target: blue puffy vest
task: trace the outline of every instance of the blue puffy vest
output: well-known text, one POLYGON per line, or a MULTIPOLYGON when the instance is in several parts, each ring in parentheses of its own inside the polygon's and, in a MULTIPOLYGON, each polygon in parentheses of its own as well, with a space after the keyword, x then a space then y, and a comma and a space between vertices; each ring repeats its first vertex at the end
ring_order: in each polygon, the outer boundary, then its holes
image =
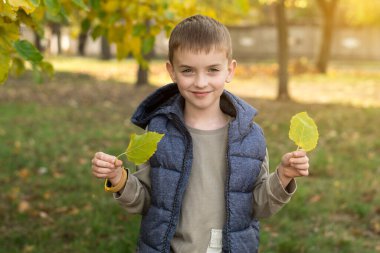
MULTIPOLYGON (((150 160, 151 168, 151 205, 146 214, 143 214, 137 251, 144 253, 170 252, 170 242, 174 235, 179 218, 182 200, 188 181, 192 165, 192 139, 184 124, 183 115, 184 100, 180 94, 176 84, 169 84, 156 91, 145 99, 137 109, 132 118, 132 122, 144 129, 148 126, 148 130, 166 134, 158 146, 157 150, 150 160)), ((266 154, 266 146, 264 137, 261 129, 253 120, 256 113, 255 109, 242 100, 228 92, 224 91, 220 103, 221 109, 227 114, 233 117, 229 124, 226 160, 228 169, 225 188, 226 216, 223 231, 223 252, 241 253, 245 252, 250 253, 257 252, 259 243, 259 222, 253 218, 253 187, 260 170, 266 154)))

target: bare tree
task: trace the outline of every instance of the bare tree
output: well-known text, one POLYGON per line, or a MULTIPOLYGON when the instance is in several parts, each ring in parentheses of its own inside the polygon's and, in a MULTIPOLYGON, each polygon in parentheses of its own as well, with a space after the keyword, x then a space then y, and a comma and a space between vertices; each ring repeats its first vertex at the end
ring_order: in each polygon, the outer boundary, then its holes
POLYGON ((101 59, 104 60, 108 60, 112 58, 111 54, 111 50, 110 45, 106 37, 105 36, 101 36, 101 59))
POLYGON ((275 3, 276 18, 276 22, 278 38, 278 53, 277 51, 279 68, 278 73, 278 93, 277 100, 291 100, 288 91, 288 60, 289 56, 288 35, 288 30, 286 14, 285 0, 280 0, 275 3))
POLYGON ((318 57, 316 64, 317 70, 321 73, 326 73, 328 66, 328 62, 330 58, 331 47, 333 35, 335 24, 335 15, 337 7, 339 0, 316 0, 317 3, 322 13, 323 17, 323 21, 322 40, 320 46, 318 57))

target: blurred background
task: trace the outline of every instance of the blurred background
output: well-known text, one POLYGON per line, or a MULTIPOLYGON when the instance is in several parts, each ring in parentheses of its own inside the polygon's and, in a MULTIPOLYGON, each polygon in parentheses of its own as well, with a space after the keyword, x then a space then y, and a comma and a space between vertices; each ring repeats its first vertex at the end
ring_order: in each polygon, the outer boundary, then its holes
MULTIPOLYGON (((261 221, 261 252, 380 252, 380 130, 380 0, 277 0, 199 1, 131 0, 127 1, 107 0, 1 0, 0 5, 0 252, 134 252, 138 234, 140 217, 128 214, 103 189, 103 182, 94 178, 91 173, 91 160, 95 152, 102 151, 116 155, 122 153, 128 144, 130 134, 143 132, 130 123, 130 117, 139 102, 155 89, 171 81, 165 69, 168 39, 171 29, 183 18, 196 14, 208 15, 226 24, 232 36, 234 57, 239 62, 234 79, 226 88, 243 98, 260 111, 256 121, 262 126, 267 139, 272 171, 276 168, 282 154, 297 148, 288 137, 291 116, 305 110, 317 123, 320 135, 318 147, 308 155, 311 160, 310 177, 297 180, 298 190, 290 202, 275 216, 261 221)), ((125 161, 132 170, 133 165, 125 161)))

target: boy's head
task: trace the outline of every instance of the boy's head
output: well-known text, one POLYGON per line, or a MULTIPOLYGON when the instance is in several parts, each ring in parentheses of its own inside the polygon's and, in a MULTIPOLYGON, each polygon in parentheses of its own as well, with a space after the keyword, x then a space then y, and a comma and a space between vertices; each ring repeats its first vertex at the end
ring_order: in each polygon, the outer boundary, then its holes
POLYGON ((174 28, 170 36, 169 43, 169 60, 172 65, 173 63, 174 53, 178 50, 188 51, 197 53, 202 52, 207 53, 214 49, 222 50, 224 51, 229 62, 232 60, 232 47, 230 35, 227 28, 216 20, 206 16, 196 15, 185 19, 174 28))

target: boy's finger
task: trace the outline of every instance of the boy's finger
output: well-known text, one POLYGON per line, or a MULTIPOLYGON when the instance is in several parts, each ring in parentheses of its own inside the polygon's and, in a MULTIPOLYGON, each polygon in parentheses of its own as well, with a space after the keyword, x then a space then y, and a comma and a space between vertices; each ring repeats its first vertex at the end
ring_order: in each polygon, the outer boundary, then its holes
POLYGON ((292 152, 293 157, 301 157, 306 156, 306 151, 300 150, 292 152))
POLYGON ((299 171, 307 171, 309 167, 309 165, 307 164, 298 164, 294 167, 299 171))
POLYGON ((97 168, 93 170, 95 171, 93 172, 96 172, 98 174, 106 175, 111 173, 112 172, 114 171, 108 168, 97 168))
POLYGON ((96 160, 95 160, 93 164, 98 167, 101 168, 107 168, 114 169, 115 167, 116 166, 112 163, 107 162, 103 160, 98 160, 100 159, 96 160))
POLYGON ((293 158, 295 157, 290 158, 289 162, 292 164, 304 164, 309 162, 309 158, 306 156, 302 156, 304 157, 293 158))
POLYGON ((96 154, 96 158, 98 158, 99 159, 113 164, 115 162, 116 158, 115 156, 109 155, 105 153, 101 152, 97 152, 96 154))

